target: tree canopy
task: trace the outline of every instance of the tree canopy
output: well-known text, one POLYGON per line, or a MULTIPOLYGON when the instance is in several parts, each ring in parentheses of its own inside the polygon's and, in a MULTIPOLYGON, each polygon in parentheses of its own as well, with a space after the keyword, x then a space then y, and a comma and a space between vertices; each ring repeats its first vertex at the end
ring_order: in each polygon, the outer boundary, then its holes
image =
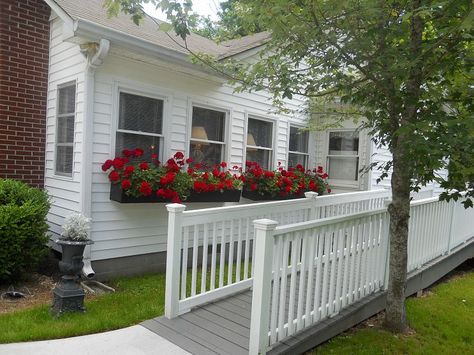
MULTIPOLYGON (((252 91, 265 89, 272 93, 276 106, 283 107, 284 100, 299 95, 312 100, 318 118, 336 121, 346 117, 364 117, 360 124, 369 130, 376 145, 389 147, 393 159, 378 167, 383 171, 382 178, 391 174, 392 202, 389 207, 391 244, 390 251, 390 273, 387 306, 387 324, 390 329, 400 331, 406 330, 405 311, 403 304, 406 275, 407 248, 410 193, 433 181, 438 181, 445 190, 441 197, 447 199, 460 197, 459 191, 466 191, 465 207, 471 206, 474 195, 474 168, 473 65, 474 51, 473 36, 474 6, 471 0, 249 0, 235 0, 232 7, 245 17, 235 25, 251 33, 251 23, 271 31, 272 38, 255 62, 250 63, 229 59, 221 61, 204 54, 192 53, 197 63, 210 66, 221 73, 225 73, 238 90, 252 91), (449 170, 448 178, 438 175, 437 171, 445 168, 449 170)), ((189 17, 190 1, 150 0, 166 10, 177 34, 184 38, 189 34, 189 17)), ((140 0, 108 0, 127 11, 139 4, 140 0)))

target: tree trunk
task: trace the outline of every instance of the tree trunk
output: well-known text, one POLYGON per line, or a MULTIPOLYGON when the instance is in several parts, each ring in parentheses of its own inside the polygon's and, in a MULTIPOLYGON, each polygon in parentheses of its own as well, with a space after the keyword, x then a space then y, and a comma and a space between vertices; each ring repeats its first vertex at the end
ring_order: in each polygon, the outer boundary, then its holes
POLYGON ((393 158, 393 171, 391 179, 392 195, 392 201, 388 207, 390 218, 390 251, 388 288, 385 325, 387 329, 393 332, 402 332, 406 331, 407 327, 405 305, 405 292, 407 273, 407 259, 408 227, 410 208, 410 175, 406 166, 402 163, 403 149, 403 143, 401 142, 392 150, 393 158))

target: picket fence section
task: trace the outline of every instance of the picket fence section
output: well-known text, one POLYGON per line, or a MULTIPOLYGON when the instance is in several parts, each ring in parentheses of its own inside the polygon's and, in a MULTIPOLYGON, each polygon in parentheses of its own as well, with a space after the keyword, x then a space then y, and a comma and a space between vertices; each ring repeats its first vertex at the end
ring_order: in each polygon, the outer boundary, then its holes
POLYGON ((391 193, 385 190, 375 190, 335 195, 319 196, 311 192, 306 193, 304 198, 291 200, 256 203, 186 211, 186 206, 181 204, 168 204, 167 208, 169 213, 168 230, 167 263, 165 306, 165 317, 172 318, 188 311, 193 307, 251 288, 253 280, 255 255, 253 220, 267 218, 284 225, 347 215, 381 208, 391 193))
MULTIPOLYGON (((389 216, 386 208, 376 208, 367 211, 280 226, 277 221, 265 218, 254 221, 256 239, 249 354, 263 354, 274 344, 309 326, 335 315, 353 303, 378 291, 385 289, 388 282, 389 216)), ((474 236, 474 209, 465 210, 460 201, 447 203, 435 197, 412 202, 410 209, 408 256, 408 272, 413 272, 427 263, 451 251, 474 236)))

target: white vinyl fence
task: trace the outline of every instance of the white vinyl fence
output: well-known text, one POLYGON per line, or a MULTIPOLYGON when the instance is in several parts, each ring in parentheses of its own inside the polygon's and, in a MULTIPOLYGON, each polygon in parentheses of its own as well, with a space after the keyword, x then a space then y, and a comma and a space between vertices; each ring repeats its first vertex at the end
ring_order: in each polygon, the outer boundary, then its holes
POLYGON ((292 224, 336 216, 340 216, 377 209, 384 207, 384 202, 391 194, 385 190, 375 190, 317 197, 316 193, 307 193, 305 198, 292 200, 268 202, 186 211, 186 206, 179 204, 166 205, 169 213, 168 233, 165 314, 169 319, 188 311, 193 307, 252 287, 254 269, 255 251, 253 247, 254 233, 253 221, 257 219, 268 218, 276 221, 281 224, 292 224))
MULTIPOLYGON (((386 287, 388 278, 389 216, 386 208, 377 208, 346 215, 312 220, 283 226, 271 219, 254 220, 256 242, 249 350, 250 354, 263 354, 274 344, 301 330, 336 314, 353 303, 386 287)), ((413 271, 430 261, 451 251, 474 236, 474 209, 465 210, 460 202, 442 202, 437 197, 411 202, 411 216, 410 221, 408 271, 413 271)))

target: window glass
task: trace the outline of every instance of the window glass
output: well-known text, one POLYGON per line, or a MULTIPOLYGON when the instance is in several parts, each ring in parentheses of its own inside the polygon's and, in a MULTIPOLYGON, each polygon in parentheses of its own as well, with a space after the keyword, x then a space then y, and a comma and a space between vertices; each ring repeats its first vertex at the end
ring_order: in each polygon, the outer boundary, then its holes
POLYGON ((226 113, 222 111, 218 111, 210 109, 198 107, 193 107, 192 126, 190 146, 190 156, 196 163, 200 163, 204 167, 211 167, 223 161, 224 153, 225 129, 225 121, 226 113))
POLYGON ((307 168, 307 160, 308 156, 306 155, 293 153, 289 153, 288 158, 288 167, 294 167, 299 164, 306 168, 307 168))
POLYGON ((329 137, 329 155, 357 155, 359 150, 359 136, 358 132, 352 131, 343 131, 339 132, 330 132, 329 137))
MULTIPOLYGON (((272 148, 272 138, 273 125, 271 122, 254 119, 249 118, 248 123, 248 135, 252 135, 253 139, 257 146, 261 147, 272 148)), ((247 143, 250 145, 250 142, 247 143)))
POLYGON ((342 131, 340 132, 329 132, 329 139, 328 170, 329 179, 333 179, 351 181, 358 181, 359 149, 359 133, 355 131, 342 131))
POLYGON ((308 147, 309 133, 310 132, 301 130, 296 127, 290 127, 290 131, 289 148, 290 151, 295 152, 308 153, 308 147))
POLYGON ((225 121, 225 112, 217 111, 209 109, 198 107, 193 107, 192 128, 193 126, 192 134, 192 138, 223 142, 225 137, 224 131, 225 121))
POLYGON ((163 140, 162 135, 164 100, 127 93, 121 92, 119 98, 119 124, 116 136, 116 155, 121 155, 122 151, 127 149, 131 150, 136 148, 140 148, 144 150, 144 154, 140 160, 150 161, 153 153, 157 154, 161 157, 163 140))
POLYGON ((162 134, 163 108, 163 100, 136 95, 122 92, 120 95, 119 122, 119 129, 140 132, 162 134))
POLYGON ((57 113, 56 136, 56 152, 55 173, 58 175, 72 176, 73 164, 73 154, 75 115, 75 106, 76 100, 75 96, 76 92, 76 86, 75 82, 65 86, 59 87, 57 93, 57 113))
POLYGON ((246 161, 257 162, 263 169, 270 169, 272 164, 273 124, 272 122, 249 118, 248 121, 247 140, 246 157, 246 161))

